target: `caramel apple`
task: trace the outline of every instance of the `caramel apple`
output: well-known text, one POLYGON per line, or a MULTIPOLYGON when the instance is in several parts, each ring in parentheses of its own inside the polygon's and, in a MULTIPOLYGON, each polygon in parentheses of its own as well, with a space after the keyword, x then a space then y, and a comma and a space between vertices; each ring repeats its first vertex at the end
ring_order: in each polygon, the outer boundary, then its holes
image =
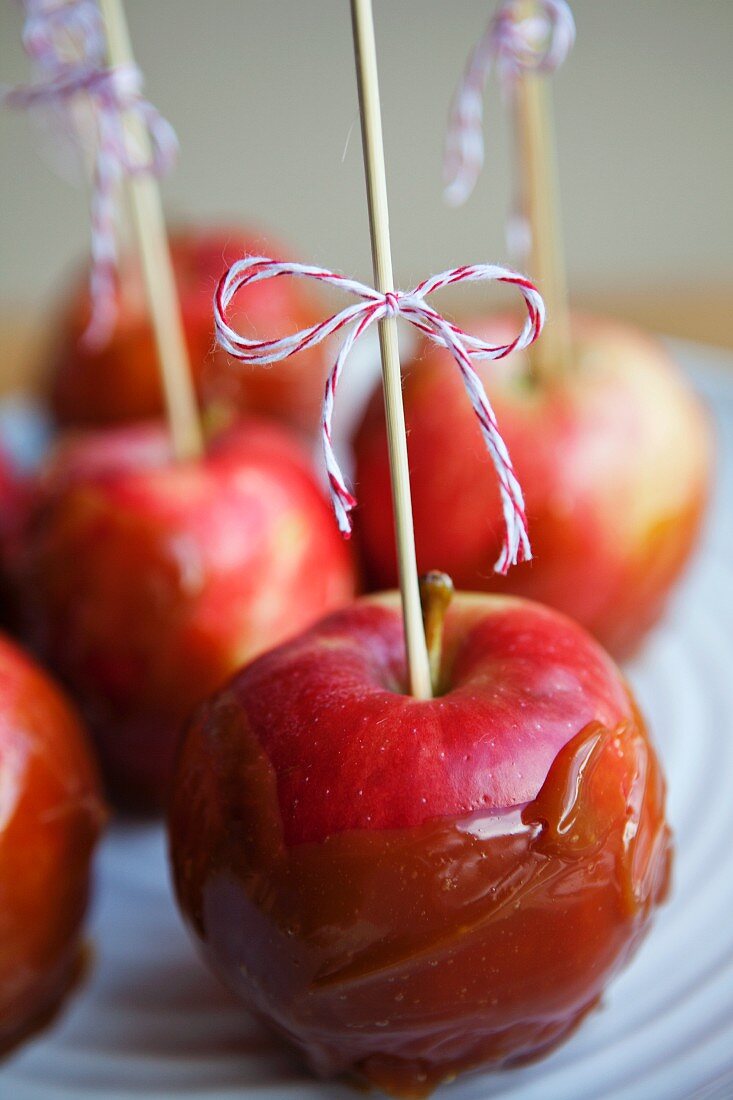
POLYGON ((428 613, 436 697, 422 702, 407 694, 403 632, 398 595, 388 594, 361 600, 251 663, 202 707, 181 744, 169 815, 170 855, 179 905, 209 964, 254 1013, 297 1047, 311 1068, 320 1075, 349 1073, 396 1096, 420 1097, 467 1068, 508 1066, 543 1053, 572 1032, 637 946, 667 888, 671 848, 664 813, 664 783, 642 719, 615 665, 581 628, 551 610, 523 600, 462 593, 447 612, 442 652, 428 613))
MULTIPOLYGON (((685 384, 663 346, 629 327, 599 318, 576 317, 573 332, 573 362, 563 364, 552 381, 534 379, 523 356, 515 354, 503 361, 475 364, 488 393, 524 493, 534 558, 502 577, 491 572, 502 538, 502 513, 494 472, 483 447, 476 421, 447 351, 425 345, 403 372, 418 565, 422 570, 437 565, 452 575, 458 587, 515 594, 542 601, 576 618, 618 658, 628 657, 663 611, 669 594, 697 543, 708 494, 711 463, 710 430, 697 399, 685 384)), ((357 529, 368 583, 378 589, 397 583, 382 396, 376 392, 356 436, 357 529)), ((498 343, 510 339, 517 323, 506 320, 468 322, 465 329, 498 343)))
MULTIPOLYGON (((298 428, 313 431, 317 423, 328 364, 323 348, 307 350, 285 365, 276 365, 266 370, 231 364, 213 341, 212 298, 218 280, 231 262, 244 254, 279 253, 279 247, 255 234, 237 229, 187 229, 171 232, 170 243, 186 338, 198 395, 203 403, 242 413, 261 414, 288 422, 298 428)), ((85 276, 73 287, 62 311, 50 374, 50 402, 57 421, 62 425, 97 426, 140 420, 162 414, 163 406, 156 349, 141 272, 133 255, 123 259, 119 279, 119 316, 111 339, 99 349, 88 349, 81 340, 89 317, 88 281, 85 276)), ((251 287, 240 299, 233 314, 241 331, 266 338, 307 327, 320 319, 316 301, 308 290, 292 281, 275 280, 251 287)))
POLYGON ((95 763, 76 714, 48 676, 11 642, 0 635, 0 1052, 6 1051, 42 1025, 52 1015, 79 974, 82 954, 81 932, 89 894, 91 857, 105 816, 95 763))
POLYGON ((162 802, 173 754, 183 722, 193 708, 246 660, 297 632, 353 595, 353 573, 349 551, 334 526, 331 512, 300 449, 282 428, 261 422, 247 421, 214 440, 202 461, 172 461, 165 429, 155 425, 107 429, 65 443, 46 472, 27 541, 22 587, 26 634, 33 647, 64 681, 79 704, 100 749, 105 777, 114 796, 122 803, 145 808, 162 802))

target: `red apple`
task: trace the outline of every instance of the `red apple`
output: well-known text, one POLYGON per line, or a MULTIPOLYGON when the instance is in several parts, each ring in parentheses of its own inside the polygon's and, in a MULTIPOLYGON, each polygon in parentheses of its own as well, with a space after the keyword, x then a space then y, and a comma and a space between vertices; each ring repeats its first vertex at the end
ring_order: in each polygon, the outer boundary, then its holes
POLYGON ((91 858, 105 816, 95 764, 77 716, 50 678, 13 644, 0 635, 0 1051, 7 1050, 48 1020, 80 973, 82 956, 81 931, 89 893, 91 858))
POLYGON ((350 1072, 396 1095, 418 1097, 468 1067, 503 1066, 538 1055, 561 1040, 598 1001, 608 981, 636 948, 667 885, 670 855, 661 772, 638 711, 616 667, 586 632, 561 615, 528 601, 475 594, 459 596, 448 612, 437 696, 421 702, 405 694, 404 646, 398 596, 389 594, 358 601, 249 665, 202 707, 182 743, 170 807, 170 850, 178 902, 209 963, 252 1010, 299 1049, 317 1074, 350 1072))
POLYGON ((23 582, 23 601, 28 641, 69 687, 96 737, 110 789, 120 801, 143 807, 161 802, 178 734, 190 711, 244 661, 297 632, 353 595, 353 571, 349 553, 335 526, 332 514, 299 448, 282 428, 252 420, 216 439, 202 462, 172 462, 164 429, 154 425, 109 429, 66 444, 48 472, 28 537, 23 582))
MULTIPOLYGON (((504 362, 478 365, 525 495, 534 560, 512 569, 506 578, 491 572, 504 534, 497 484, 470 405, 448 353, 430 344, 404 371, 404 388, 418 561, 421 569, 437 566, 452 575, 458 587, 516 594, 544 602, 576 618, 617 657, 627 657, 662 613, 668 595, 696 544, 707 499, 711 464, 709 429, 699 404, 660 344, 628 327, 600 319, 574 319, 574 359, 555 384, 538 383, 529 376, 525 359, 516 354, 504 362)), ((356 437, 356 479, 360 507, 355 516, 368 581, 376 589, 397 583, 382 397, 375 393, 356 437)), ((464 329, 480 336, 506 338, 507 318, 503 322, 467 321, 464 329)))
MULTIPOLYGON (((311 349, 286 362, 263 369, 231 364, 213 341, 212 300, 217 281, 231 263, 248 253, 283 254, 282 247, 249 231, 188 229, 172 233, 171 248, 192 367, 200 399, 241 412, 266 415, 312 432, 317 424, 328 365, 323 347, 311 349)), ((119 319, 109 342, 96 352, 79 343, 90 315, 87 277, 74 285, 59 322, 60 329, 50 370, 51 406, 57 419, 62 425, 92 426, 134 421, 161 415, 163 408, 154 337, 149 323, 142 278, 133 257, 124 258, 120 279, 119 319)), ((231 317, 242 333, 265 337, 278 336, 307 327, 321 319, 316 297, 298 281, 279 279, 256 284, 240 294, 231 317)))

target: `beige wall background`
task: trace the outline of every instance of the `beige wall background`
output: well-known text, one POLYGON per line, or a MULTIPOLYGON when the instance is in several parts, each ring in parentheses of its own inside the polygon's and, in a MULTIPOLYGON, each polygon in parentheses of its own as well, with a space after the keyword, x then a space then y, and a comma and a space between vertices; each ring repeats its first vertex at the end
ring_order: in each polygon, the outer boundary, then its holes
MULTIPOLYGON (((566 248, 572 288, 583 299, 604 289, 630 297, 656 286, 700 286, 733 279, 733 144, 731 140, 733 0, 574 0, 579 41, 554 83, 566 248)), ((370 268, 348 0, 127 0, 132 33, 150 98, 176 127, 182 146, 178 167, 164 185, 167 208, 174 217, 262 224, 286 240, 294 255, 367 278, 370 268)), ((510 143, 496 85, 489 88, 486 111, 488 166, 469 204, 458 212, 444 206, 441 197, 441 142, 448 102, 466 56, 493 7, 492 0, 375 0, 395 262, 401 285, 462 261, 506 258, 502 223, 509 199, 510 143)), ((0 301, 44 303, 88 246, 88 212, 84 193, 53 173, 41 131, 26 118, 0 111, 0 301)), ((0 80, 13 83, 28 76, 20 43, 20 5, 0 0, 0 80)))

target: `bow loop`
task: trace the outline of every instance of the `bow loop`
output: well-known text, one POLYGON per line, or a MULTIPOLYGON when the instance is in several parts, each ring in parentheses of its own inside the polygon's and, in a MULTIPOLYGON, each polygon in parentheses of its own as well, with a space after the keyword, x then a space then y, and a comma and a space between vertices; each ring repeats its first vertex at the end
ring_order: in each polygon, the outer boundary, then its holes
POLYGON ((117 316, 116 276, 118 263, 116 233, 118 183, 123 176, 162 175, 173 165, 179 148, 174 129, 142 95, 143 77, 137 65, 106 66, 106 33, 99 9, 92 0, 25 0, 26 18, 23 34, 24 47, 32 60, 39 79, 34 83, 2 91, 0 98, 4 105, 22 108, 57 108, 63 112, 66 129, 79 140, 78 125, 72 114, 75 101, 82 96, 91 107, 96 144, 91 205, 91 266, 90 279, 91 317, 82 339, 88 346, 98 347, 108 339, 117 316), (150 151, 135 147, 129 137, 126 120, 135 114, 149 136, 150 151))
POLYGON ((528 18, 522 18, 519 0, 503 0, 470 56, 461 80, 456 90, 450 110, 444 150, 445 200, 452 205, 462 205, 472 192, 484 162, 483 109, 483 95, 492 67, 496 68, 504 87, 510 90, 514 82, 523 72, 552 73, 564 62, 575 41, 575 25, 572 13, 566 0, 537 0, 538 13, 528 18))
POLYGON ((220 346, 237 360, 255 365, 280 361, 316 345, 341 330, 346 333, 326 382, 321 425, 325 462, 334 510, 340 530, 348 538, 352 528, 350 514, 357 502, 347 487, 332 444, 332 418, 335 395, 340 375, 355 341, 372 325, 388 316, 404 318, 433 342, 447 349, 455 362, 480 425, 481 431, 497 474, 507 535, 494 569, 504 574, 513 563, 531 558, 523 496, 486 392, 471 359, 498 359, 535 341, 544 323, 544 302, 533 284, 521 275, 496 265, 472 265, 448 270, 425 280, 410 292, 392 291, 382 293, 362 283, 319 267, 254 256, 237 261, 221 278, 214 296, 215 333, 220 346), (229 321, 228 309, 237 292, 257 281, 288 276, 310 279, 351 293, 359 300, 315 325, 292 334, 267 340, 249 338, 238 332, 229 321), (435 291, 457 283, 476 281, 497 281, 516 286, 522 295, 528 316, 520 332, 510 343, 495 345, 466 333, 439 313, 425 299, 435 291))
POLYGON ((537 14, 524 18, 518 17, 516 0, 507 0, 497 11, 492 31, 494 51, 503 78, 511 79, 521 72, 538 73, 552 73, 563 63, 573 46, 575 39, 575 25, 571 11, 565 0, 539 0, 537 14))
POLYGON ((104 65, 106 45, 103 20, 96 0, 22 0, 26 15, 22 36, 24 49, 42 74, 67 63, 75 63, 81 56, 89 63, 99 67, 104 65))

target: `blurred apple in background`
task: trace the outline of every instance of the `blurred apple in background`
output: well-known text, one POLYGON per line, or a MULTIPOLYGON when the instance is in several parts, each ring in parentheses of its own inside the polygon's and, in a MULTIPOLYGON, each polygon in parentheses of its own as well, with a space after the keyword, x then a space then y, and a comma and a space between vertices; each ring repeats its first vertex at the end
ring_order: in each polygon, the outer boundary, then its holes
MULTIPOLYGON (((316 429, 328 365, 323 345, 303 352, 286 363, 263 368, 231 363, 213 341, 212 298, 219 278, 231 263, 247 254, 289 255, 281 245, 247 230, 188 228, 171 232, 170 243, 186 336, 198 394, 203 404, 214 403, 220 410, 267 415, 310 433, 316 429)), ((142 277, 133 256, 128 256, 121 265, 119 317, 110 341, 98 350, 89 350, 80 342, 89 316, 88 282, 85 275, 72 287, 61 310, 49 374, 50 404, 60 425, 93 426, 135 421, 161 415, 163 408, 154 336, 149 320, 142 277)), ((297 280, 274 279, 254 285, 240 294, 231 317, 240 332, 265 338, 281 336, 321 321, 317 294, 297 280)))
MULTIPOLYGON (((667 598, 697 542, 708 494, 711 466, 710 428, 700 405, 660 343, 624 325, 598 318, 574 318, 574 358, 552 383, 534 381, 525 358, 516 354, 500 362, 477 364, 524 492, 534 560, 511 569, 507 578, 492 573, 504 530, 495 475, 452 358, 443 350, 427 344, 404 369, 404 389, 418 562, 422 571, 435 566, 451 574, 458 587, 517 594, 544 602, 576 618, 617 657, 627 657, 662 613, 667 598)), ((378 589, 397 583, 382 395, 374 394, 355 439, 358 506, 354 519, 369 584, 378 589)), ((516 320, 467 320, 464 329, 498 343, 511 339, 516 320)))
POLYGON ((0 635, 0 1051, 6 1050, 46 1022, 82 971, 82 924, 89 896, 91 859, 105 816, 93 754, 75 712, 46 674, 17 647, 0 635))
POLYGON ((637 946, 667 888, 670 854, 661 772, 635 704, 613 663, 581 627, 545 607, 514 599, 461 593, 448 611, 434 699, 425 702, 407 695, 402 621, 397 593, 360 600, 250 664, 203 706, 185 736, 176 771, 169 820, 173 877, 181 910, 212 967, 252 1010, 297 1047, 315 1071, 324 1075, 350 1071, 394 1095, 418 1098, 467 1067, 505 1065, 536 1056, 560 1042, 598 1001, 607 983, 637 946))
POLYGON ((100 749, 104 772, 112 794, 124 804, 145 808, 161 804, 180 728, 194 706, 246 660, 296 632, 352 596, 354 581, 350 553, 337 530, 330 508, 298 446, 287 432, 274 424, 246 420, 213 441, 203 461, 173 462, 162 425, 129 426, 92 433, 64 443, 45 473, 28 534, 20 587, 28 642, 66 684, 81 707, 100 749))

